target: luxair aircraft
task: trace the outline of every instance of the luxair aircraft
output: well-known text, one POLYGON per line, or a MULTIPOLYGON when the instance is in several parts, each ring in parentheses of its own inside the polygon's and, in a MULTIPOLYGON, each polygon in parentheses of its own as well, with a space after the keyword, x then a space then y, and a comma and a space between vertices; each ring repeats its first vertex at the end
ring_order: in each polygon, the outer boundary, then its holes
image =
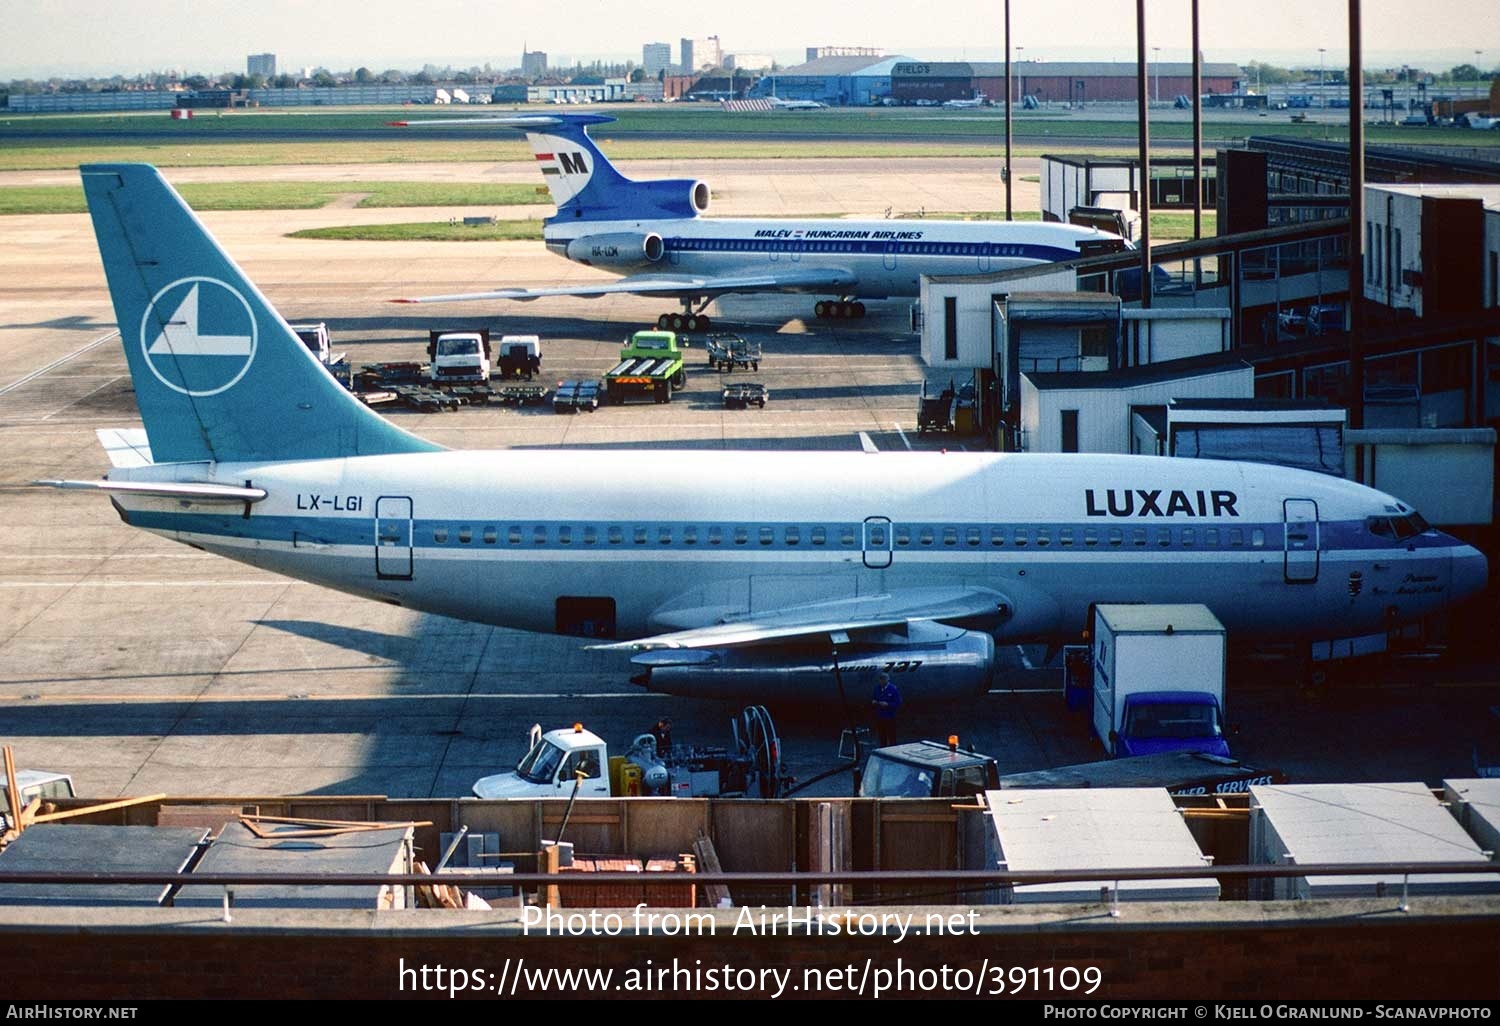
POLYGON ((529 300, 549 296, 596 297, 620 293, 673 298, 682 304, 683 312, 660 315, 657 327, 681 331, 708 330, 711 319, 702 312, 716 298, 725 294, 798 293, 835 297, 814 302, 816 317, 858 318, 866 311, 859 298, 917 297, 921 275, 975 274, 1116 251, 1129 245, 1111 232, 1059 223, 967 222, 933 220, 753 219, 709 218, 710 186, 699 180, 629 181, 610 163, 588 135, 587 126, 615 121, 608 115, 573 113, 401 122, 416 127, 439 125, 497 125, 525 130, 558 211, 544 222, 545 247, 567 259, 624 275, 613 282, 540 288, 514 288, 396 300, 400 302, 447 302, 471 300, 529 300))
POLYGON ((1135 456, 904 452, 452 451, 405 432, 361 404, 324 369, 152 166, 86 165, 83 181, 145 430, 101 432, 114 466, 102 480, 44 483, 106 492, 127 524, 267 570, 419 611, 512 628, 587 637, 593 647, 629 650, 645 685, 674 694, 834 701, 844 686, 867 689, 880 671, 894 673, 908 700, 972 696, 988 687, 997 642, 1058 642, 1078 636, 1093 602, 1204 602, 1237 639, 1333 639, 1378 633, 1435 612, 1482 589, 1488 568, 1480 552, 1430 527, 1395 497, 1322 474, 1252 463, 1135 456))

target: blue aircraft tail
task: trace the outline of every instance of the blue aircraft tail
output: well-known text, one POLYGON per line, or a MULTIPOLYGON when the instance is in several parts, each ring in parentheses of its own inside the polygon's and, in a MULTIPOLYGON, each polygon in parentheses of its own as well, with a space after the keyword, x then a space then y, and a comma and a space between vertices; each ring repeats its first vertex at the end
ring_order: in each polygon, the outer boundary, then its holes
POLYGON ((305 459, 429 451, 442 448, 395 427, 357 401, 318 362, 154 167, 140 164, 98 164, 79 168, 139 406, 154 462, 236 462, 305 459))
POLYGON ((642 181, 629 180, 611 164, 587 133, 588 126, 616 121, 608 115, 573 113, 493 119, 526 129, 528 139, 558 211, 549 223, 697 217, 708 209, 710 189, 704 182, 686 179, 642 181))

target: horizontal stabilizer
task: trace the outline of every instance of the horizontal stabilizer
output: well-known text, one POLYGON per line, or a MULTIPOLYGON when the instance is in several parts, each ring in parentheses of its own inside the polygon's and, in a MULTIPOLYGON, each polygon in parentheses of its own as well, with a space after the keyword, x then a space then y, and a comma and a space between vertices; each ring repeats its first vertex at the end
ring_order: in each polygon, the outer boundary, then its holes
POLYGON ((722 648, 791 638, 903 626, 914 622, 990 620, 997 624, 1008 616, 1008 604, 1002 594, 985 588, 942 587, 909 589, 899 592, 790 607, 753 614, 741 619, 616 643, 587 646, 591 649, 634 652, 658 649, 722 648))
POLYGON ((112 466, 122 468, 132 468, 150 465, 154 462, 145 428, 109 428, 96 430, 96 437, 110 459, 112 466))
POLYGON ((117 481, 101 479, 97 480, 39 480, 34 485, 65 489, 92 490, 114 493, 167 497, 210 503, 220 502, 240 504, 258 502, 266 498, 267 492, 260 488, 235 486, 208 482, 187 482, 117 481))

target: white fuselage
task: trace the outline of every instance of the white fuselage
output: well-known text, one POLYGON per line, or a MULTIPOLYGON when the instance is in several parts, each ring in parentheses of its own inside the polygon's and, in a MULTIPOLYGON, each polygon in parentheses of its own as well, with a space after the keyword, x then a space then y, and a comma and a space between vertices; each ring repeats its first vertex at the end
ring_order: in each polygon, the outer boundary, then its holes
POLYGON ((802 604, 942 584, 991 588, 1005 596, 1013 614, 999 634, 1015 641, 1074 637, 1097 602, 1204 602, 1236 639, 1340 638, 1367 634, 1429 614, 1484 584, 1484 557, 1436 530, 1402 541, 1369 532, 1367 518, 1406 510, 1389 496, 1339 479, 1266 465, 1147 457, 960 454, 639 451, 622 453, 585 451, 443 452, 251 465, 165 465, 127 472, 130 477, 214 479, 266 489, 266 500, 244 509, 120 495, 131 524, 284 574, 424 611, 514 628, 583 633, 566 617, 584 599, 594 636, 628 638, 802 604))
POLYGON ((828 267, 849 272, 855 283, 846 292, 866 298, 917 297, 921 276, 985 273, 1080 257, 1079 242, 1120 245, 1117 237, 1094 229, 1057 223, 910 220, 774 219, 687 217, 605 221, 553 219, 543 231, 548 249, 567 257, 570 243, 591 238, 609 240, 599 252, 576 246, 572 260, 621 273, 653 273, 723 277, 828 267), (664 243, 658 260, 632 259, 612 243, 622 237, 658 235, 664 243))

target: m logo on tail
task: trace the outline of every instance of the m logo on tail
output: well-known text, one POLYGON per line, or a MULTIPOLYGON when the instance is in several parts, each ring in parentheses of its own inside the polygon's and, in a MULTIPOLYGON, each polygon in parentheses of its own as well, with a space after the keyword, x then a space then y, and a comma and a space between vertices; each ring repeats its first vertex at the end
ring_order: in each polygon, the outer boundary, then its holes
POLYGON ((253 361, 257 345, 257 328, 251 308, 244 296, 221 280, 197 276, 179 279, 158 291, 148 304, 141 321, 140 344, 152 373, 167 387, 183 394, 202 397, 214 395, 229 389, 243 377, 253 361))

